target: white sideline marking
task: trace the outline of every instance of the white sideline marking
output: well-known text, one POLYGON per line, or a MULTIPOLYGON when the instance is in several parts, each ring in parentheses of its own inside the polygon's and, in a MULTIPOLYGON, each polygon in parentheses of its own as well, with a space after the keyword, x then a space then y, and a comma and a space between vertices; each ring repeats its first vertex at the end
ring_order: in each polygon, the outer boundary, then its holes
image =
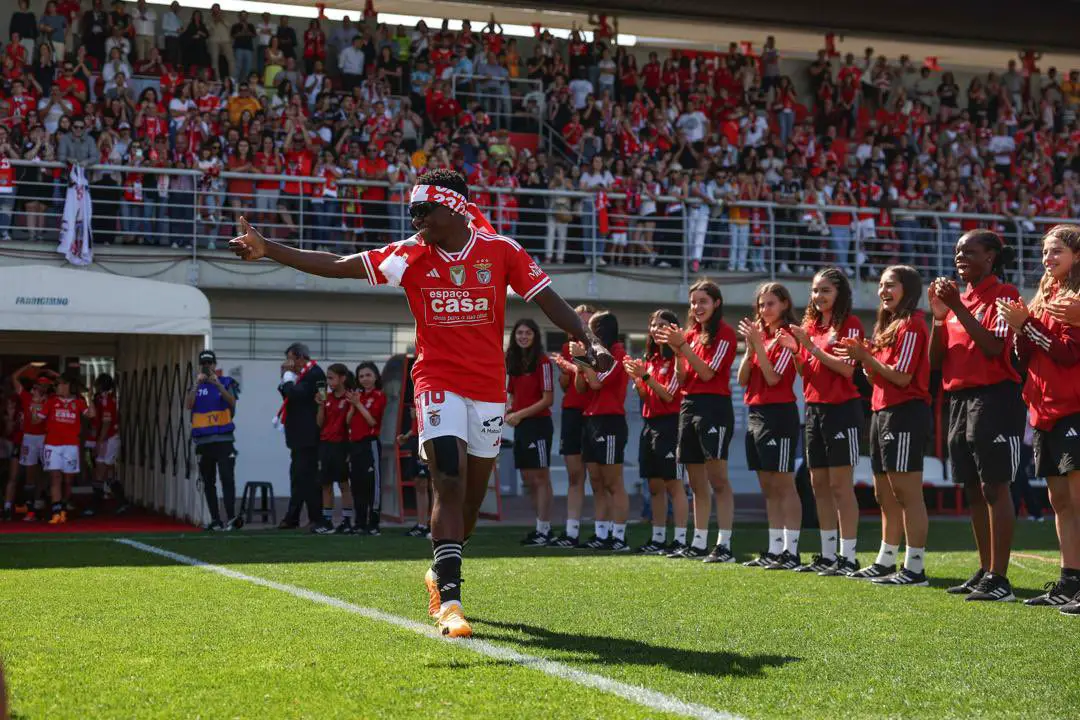
POLYGON ((536 669, 548 675, 618 696, 645 707, 662 712, 707 720, 741 720, 739 716, 700 705, 686 702, 665 694, 591 673, 578 670, 563 664, 523 653, 479 639, 452 640, 442 637, 434 627, 375 609, 359 606, 340 599, 307 589, 245 574, 231 569, 130 539, 122 538, 114 541, 138 550, 167 558, 181 564, 195 567, 233 579, 280 591, 298 598, 326 605, 435 639, 456 644, 484 656, 536 669))

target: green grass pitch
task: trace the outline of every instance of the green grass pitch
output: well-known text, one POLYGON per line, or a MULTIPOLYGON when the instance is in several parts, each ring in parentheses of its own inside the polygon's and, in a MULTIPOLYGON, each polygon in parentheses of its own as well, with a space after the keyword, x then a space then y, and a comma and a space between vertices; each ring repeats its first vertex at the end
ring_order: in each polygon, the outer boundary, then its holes
MULTIPOLYGON (((977 563, 966 524, 937 520, 931 528, 927 565, 933 588, 884 588, 849 580, 637 556, 517 548, 521 528, 483 527, 465 550, 464 605, 479 640, 720 712, 748 718, 939 717, 1080 717, 1080 622, 1051 610, 1012 604, 975 604, 944 593, 942 588, 968 577, 977 563)), ((470 641, 448 642, 335 607, 148 554, 105 537, 0 537, 0 653, 7 668, 15 718, 654 718, 674 715, 530 666, 470 650, 470 641)), ((428 623, 421 577, 429 562, 430 544, 392 532, 378 538, 324 537, 272 532, 137 539, 166 550, 417 622, 428 623)), ((1058 574, 1053 524, 1019 524, 1011 577, 1020 597, 1030 597, 1058 574)), ((764 543, 762 527, 737 527, 733 545, 745 557, 764 543)), ((879 539, 877 523, 863 523, 860 561, 871 562, 879 539)), ((803 533, 804 558, 818 546, 815 530, 803 533)), ((633 526, 631 542, 645 541, 646 527, 633 526)))

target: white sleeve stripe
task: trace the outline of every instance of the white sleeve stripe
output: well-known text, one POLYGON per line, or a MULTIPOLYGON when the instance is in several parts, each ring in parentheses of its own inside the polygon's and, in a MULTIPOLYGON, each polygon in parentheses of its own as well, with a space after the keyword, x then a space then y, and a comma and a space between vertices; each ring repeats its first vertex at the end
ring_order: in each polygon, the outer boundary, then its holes
POLYGON ((542 365, 543 373, 543 389, 545 392, 553 390, 552 369, 550 364, 546 363, 542 365))
POLYGON ((1038 331, 1035 327, 1030 324, 1026 324, 1023 329, 1025 334, 1042 349, 1048 352, 1051 345, 1051 341, 1049 337, 1038 331))
POLYGON ((779 375, 783 375, 791 361, 792 355, 790 351, 786 348, 784 348, 781 353, 773 370, 779 375))
POLYGON ((730 344, 729 341, 723 340, 718 343, 717 349, 712 359, 709 364, 713 370, 717 370, 723 359, 726 355, 730 344))
POLYGON ((1003 317, 998 316, 994 323, 993 332, 996 337, 1001 338, 1007 338, 1009 333, 1009 328, 1003 317))
POLYGON ((671 381, 665 389, 671 394, 674 394, 678 389, 679 384, 677 376, 674 376, 671 381))
POLYGON ((550 277, 545 276, 539 283, 521 297, 526 301, 531 301, 537 294, 550 285, 551 281, 550 277))
POLYGON ((362 252, 360 255, 370 285, 376 285, 376 278, 374 269, 369 256, 369 252, 362 252))
POLYGON ((907 373, 913 360, 914 350, 917 338, 916 332, 909 332, 904 333, 901 343, 900 350, 895 368, 899 372, 907 373))

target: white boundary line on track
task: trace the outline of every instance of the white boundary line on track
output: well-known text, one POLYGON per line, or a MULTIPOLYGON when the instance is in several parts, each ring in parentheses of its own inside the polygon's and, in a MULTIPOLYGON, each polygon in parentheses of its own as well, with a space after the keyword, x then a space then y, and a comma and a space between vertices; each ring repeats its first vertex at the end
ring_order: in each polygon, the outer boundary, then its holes
POLYGON ((484 656, 538 670, 548 675, 617 696, 653 710, 705 720, 740 720, 739 716, 700 705, 686 702, 665 694, 591 673, 575 669, 564 664, 525 654, 509 648, 478 639, 449 640, 439 635, 434 627, 375 609, 359 606, 340 599, 303 588, 245 574, 231 569, 130 539, 122 538, 114 541, 138 550, 170 559, 180 564, 196 567, 222 576, 279 591, 301 599, 329 606, 444 642, 450 642, 484 656))

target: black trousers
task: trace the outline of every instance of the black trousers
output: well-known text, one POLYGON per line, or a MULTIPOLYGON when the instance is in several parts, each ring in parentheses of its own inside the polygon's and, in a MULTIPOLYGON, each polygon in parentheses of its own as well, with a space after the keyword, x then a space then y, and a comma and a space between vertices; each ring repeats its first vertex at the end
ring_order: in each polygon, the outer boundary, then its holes
POLYGON ((381 513, 381 445, 377 438, 372 437, 350 443, 350 482, 355 510, 355 522, 358 527, 371 528, 379 528, 381 513))
POLYGON ((212 521, 221 522, 215 480, 220 477, 222 488, 222 496, 227 517, 230 520, 236 516, 235 500, 236 496, 235 479, 235 463, 236 451, 232 442, 217 442, 196 447, 200 477, 203 485, 204 494, 212 521))
POLYGON ((291 448, 290 477, 290 501, 284 520, 293 524, 299 524, 302 507, 306 502, 309 522, 321 522, 322 502, 321 487, 319 475, 318 446, 291 448))

